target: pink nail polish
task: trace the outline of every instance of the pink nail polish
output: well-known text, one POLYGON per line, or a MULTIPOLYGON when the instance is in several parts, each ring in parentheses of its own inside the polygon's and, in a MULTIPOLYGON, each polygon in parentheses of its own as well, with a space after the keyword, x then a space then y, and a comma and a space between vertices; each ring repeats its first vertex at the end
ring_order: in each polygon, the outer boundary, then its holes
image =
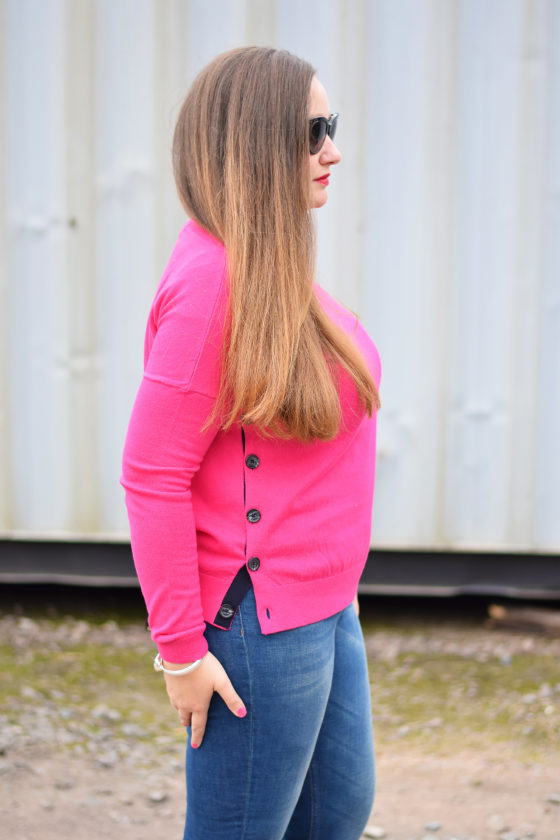
POLYGON ((237 716, 242 718, 246 716, 247 712, 247 710, 242 706, 236 711, 237 716))
POLYGON ((198 749, 199 745, 194 743, 191 743, 191 747, 194 749, 198 749))

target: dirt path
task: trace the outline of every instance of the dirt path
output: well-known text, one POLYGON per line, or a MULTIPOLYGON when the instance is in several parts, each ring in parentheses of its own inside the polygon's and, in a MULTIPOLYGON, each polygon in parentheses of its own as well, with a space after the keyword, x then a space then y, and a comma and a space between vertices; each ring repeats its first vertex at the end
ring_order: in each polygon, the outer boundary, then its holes
POLYGON ((543 840, 560 840, 560 806, 547 801, 548 796, 560 789, 560 761, 548 766, 500 760, 499 754, 494 757, 475 755, 471 752, 448 758, 424 756, 408 751, 404 754, 381 756, 378 769, 379 784, 372 822, 388 831, 386 836, 395 840, 410 840, 427 836, 465 840, 522 840, 533 837, 543 840), (441 829, 430 831, 427 827, 431 822, 440 823, 441 829))
MULTIPOLYGON (((169 840, 182 837, 184 793, 180 748, 175 753, 139 772, 129 765, 104 767, 89 759, 46 751, 38 755, 22 754, 3 759, 0 765, 2 796, 1 816, 2 836, 14 840, 89 840, 102 837, 107 840, 169 840)), ((560 764, 548 767, 493 760, 468 754, 451 758, 432 758, 409 751, 379 756, 378 764, 378 790, 371 825, 385 829, 387 840, 409 840, 430 837, 487 840, 534 837, 543 840, 560 840, 560 805, 547 802, 547 797, 559 788, 560 764), (430 831, 429 824, 442 826, 430 831)))

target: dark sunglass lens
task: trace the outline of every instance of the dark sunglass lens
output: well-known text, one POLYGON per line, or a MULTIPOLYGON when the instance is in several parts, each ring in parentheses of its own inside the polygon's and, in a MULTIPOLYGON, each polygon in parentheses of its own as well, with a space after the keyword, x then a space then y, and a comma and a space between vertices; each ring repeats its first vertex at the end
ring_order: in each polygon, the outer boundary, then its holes
POLYGON ((326 136, 327 130, 327 121, 323 118, 317 118, 310 121, 310 150, 311 154, 317 153, 320 149, 326 136))
POLYGON ((335 115, 332 119, 330 133, 329 135, 332 141, 334 139, 336 132, 338 120, 338 115, 335 115))

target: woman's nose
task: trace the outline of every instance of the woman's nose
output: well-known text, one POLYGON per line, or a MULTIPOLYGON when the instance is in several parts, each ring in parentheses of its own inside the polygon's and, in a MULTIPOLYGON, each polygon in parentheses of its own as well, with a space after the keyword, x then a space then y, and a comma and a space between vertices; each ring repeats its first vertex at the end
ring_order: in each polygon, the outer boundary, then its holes
POLYGON ((337 163, 341 160, 341 154, 338 148, 328 135, 320 152, 320 161, 321 163, 333 165, 337 163))

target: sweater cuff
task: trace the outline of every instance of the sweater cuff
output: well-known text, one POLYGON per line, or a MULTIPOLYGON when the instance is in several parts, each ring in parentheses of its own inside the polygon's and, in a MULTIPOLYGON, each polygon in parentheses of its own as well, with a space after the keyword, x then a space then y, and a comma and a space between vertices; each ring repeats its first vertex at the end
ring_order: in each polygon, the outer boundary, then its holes
POLYGON ((179 639, 163 643, 160 641, 157 646, 162 659, 170 663, 182 664, 200 659, 208 652, 208 644, 205 637, 202 635, 196 638, 179 639))

